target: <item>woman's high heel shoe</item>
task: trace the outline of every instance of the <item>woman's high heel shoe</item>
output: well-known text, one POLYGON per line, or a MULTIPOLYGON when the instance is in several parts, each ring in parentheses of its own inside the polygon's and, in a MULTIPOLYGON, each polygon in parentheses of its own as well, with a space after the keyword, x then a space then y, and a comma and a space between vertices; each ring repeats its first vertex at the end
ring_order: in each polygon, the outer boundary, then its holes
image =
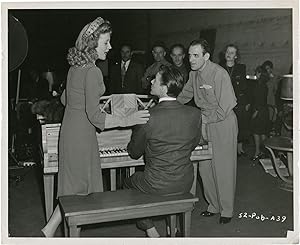
POLYGON ((259 160, 263 155, 263 153, 260 153, 258 154, 254 156, 253 156, 251 160, 254 161, 259 160))
POLYGON ((257 155, 253 156, 251 160, 254 161, 255 161, 259 160, 260 156, 258 153, 257 155))

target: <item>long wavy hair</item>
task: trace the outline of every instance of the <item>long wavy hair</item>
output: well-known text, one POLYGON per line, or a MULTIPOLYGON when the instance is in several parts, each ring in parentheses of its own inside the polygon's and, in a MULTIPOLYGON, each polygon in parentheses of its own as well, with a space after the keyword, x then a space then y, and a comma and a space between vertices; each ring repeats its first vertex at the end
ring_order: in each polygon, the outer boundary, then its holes
POLYGON ((87 65, 85 64, 96 62, 94 61, 98 59, 98 55, 96 49, 98 45, 98 41, 101 34, 110 33, 112 33, 112 27, 109 21, 105 20, 103 20, 103 21, 96 30, 86 37, 83 37, 88 28, 91 23, 87 24, 82 30, 77 38, 75 46, 69 49, 68 52, 67 57, 68 63, 72 66, 78 66, 76 67, 87 65))

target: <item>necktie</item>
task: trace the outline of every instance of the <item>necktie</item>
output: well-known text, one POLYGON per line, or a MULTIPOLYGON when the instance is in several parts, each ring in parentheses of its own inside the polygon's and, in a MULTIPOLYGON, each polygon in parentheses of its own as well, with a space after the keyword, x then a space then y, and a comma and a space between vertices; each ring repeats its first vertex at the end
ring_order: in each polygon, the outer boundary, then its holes
POLYGON ((125 64, 127 63, 124 62, 121 67, 121 74, 122 88, 124 87, 124 78, 126 73, 126 69, 125 64))

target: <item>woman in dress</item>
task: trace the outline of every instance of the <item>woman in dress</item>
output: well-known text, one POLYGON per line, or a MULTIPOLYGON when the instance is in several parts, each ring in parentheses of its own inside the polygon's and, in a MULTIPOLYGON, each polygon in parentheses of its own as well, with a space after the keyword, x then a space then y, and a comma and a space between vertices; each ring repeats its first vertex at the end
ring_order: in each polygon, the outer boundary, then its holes
POLYGON ((267 99, 268 89, 266 84, 269 79, 267 72, 260 66, 258 66, 255 71, 257 79, 256 83, 253 88, 251 107, 252 109, 252 114, 251 118, 250 123, 251 130, 254 138, 255 148, 255 153, 252 159, 254 161, 258 160, 263 154, 261 151, 263 142, 266 138, 268 133, 269 127, 269 116, 268 112, 267 99))
POLYGON ((238 121, 238 126, 239 130, 238 135, 238 144, 237 151, 238 155, 244 155, 245 153, 243 147, 243 143, 247 140, 250 135, 249 129, 249 109, 250 105, 247 91, 246 72, 246 65, 238 63, 239 57, 239 50, 237 46, 233 44, 228 44, 225 49, 225 62, 220 64, 228 73, 230 77, 237 100, 237 104, 234 110, 236 114, 238 121))
MULTIPOLYGON (((98 58, 104 61, 108 52, 111 48, 110 40, 112 31, 110 22, 99 17, 92 22, 86 25, 79 34, 74 47, 69 50, 67 58, 71 66, 68 73, 66 88, 61 97, 62 104, 66 105, 60 133, 59 146, 59 160, 58 183, 57 197, 67 195, 86 195, 95 192, 99 192, 103 191, 102 178, 97 138, 96 137, 96 128, 100 129, 127 126, 147 123, 149 116, 149 112, 145 110, 134 113, 126 118, 119 118, 115 116, 106 114, 100 111, 99 105, 100 97, 105 93, 105 87, 100 69, 96 67, 95 62, 98 58)), ((51 217, 41 232, 47 237, 53 237, 58 226, 62 220, 60 209, 57 205, 51 217)))

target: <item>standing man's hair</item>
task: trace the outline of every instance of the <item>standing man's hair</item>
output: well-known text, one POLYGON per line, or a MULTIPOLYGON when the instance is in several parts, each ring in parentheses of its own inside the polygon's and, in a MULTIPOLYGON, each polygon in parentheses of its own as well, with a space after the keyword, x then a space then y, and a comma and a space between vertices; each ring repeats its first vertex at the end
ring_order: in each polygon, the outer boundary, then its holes
POLYGON ((185 48, 182 44, 178 43, 174 44, 170 47, 170 51, 172 54, 173 49, 178 47, 182 49, 183 53, 185 53, 185 48))
POLYGON ((190 47, 193 46, 200 45, 202 47, 203 51, 203 55, 205 55, 207 53, 211 54, 209 53, 211 52, 209 43, 204 39, 202 38, 194 40, 190 43, 190 47))
POLYGON ((129 51, 132 51, 132 46, 128 43, 123 43, 120 48, 120 51, 123 47, 127 47, 131 50, 129 51))
POLYGON ((153 45, 151 50, 152 50, 157 47, 159 47, 163 48, 165 52, 167 51, 166 47, 164 43, 165 42, 160 41, 156 41, 153 45))

